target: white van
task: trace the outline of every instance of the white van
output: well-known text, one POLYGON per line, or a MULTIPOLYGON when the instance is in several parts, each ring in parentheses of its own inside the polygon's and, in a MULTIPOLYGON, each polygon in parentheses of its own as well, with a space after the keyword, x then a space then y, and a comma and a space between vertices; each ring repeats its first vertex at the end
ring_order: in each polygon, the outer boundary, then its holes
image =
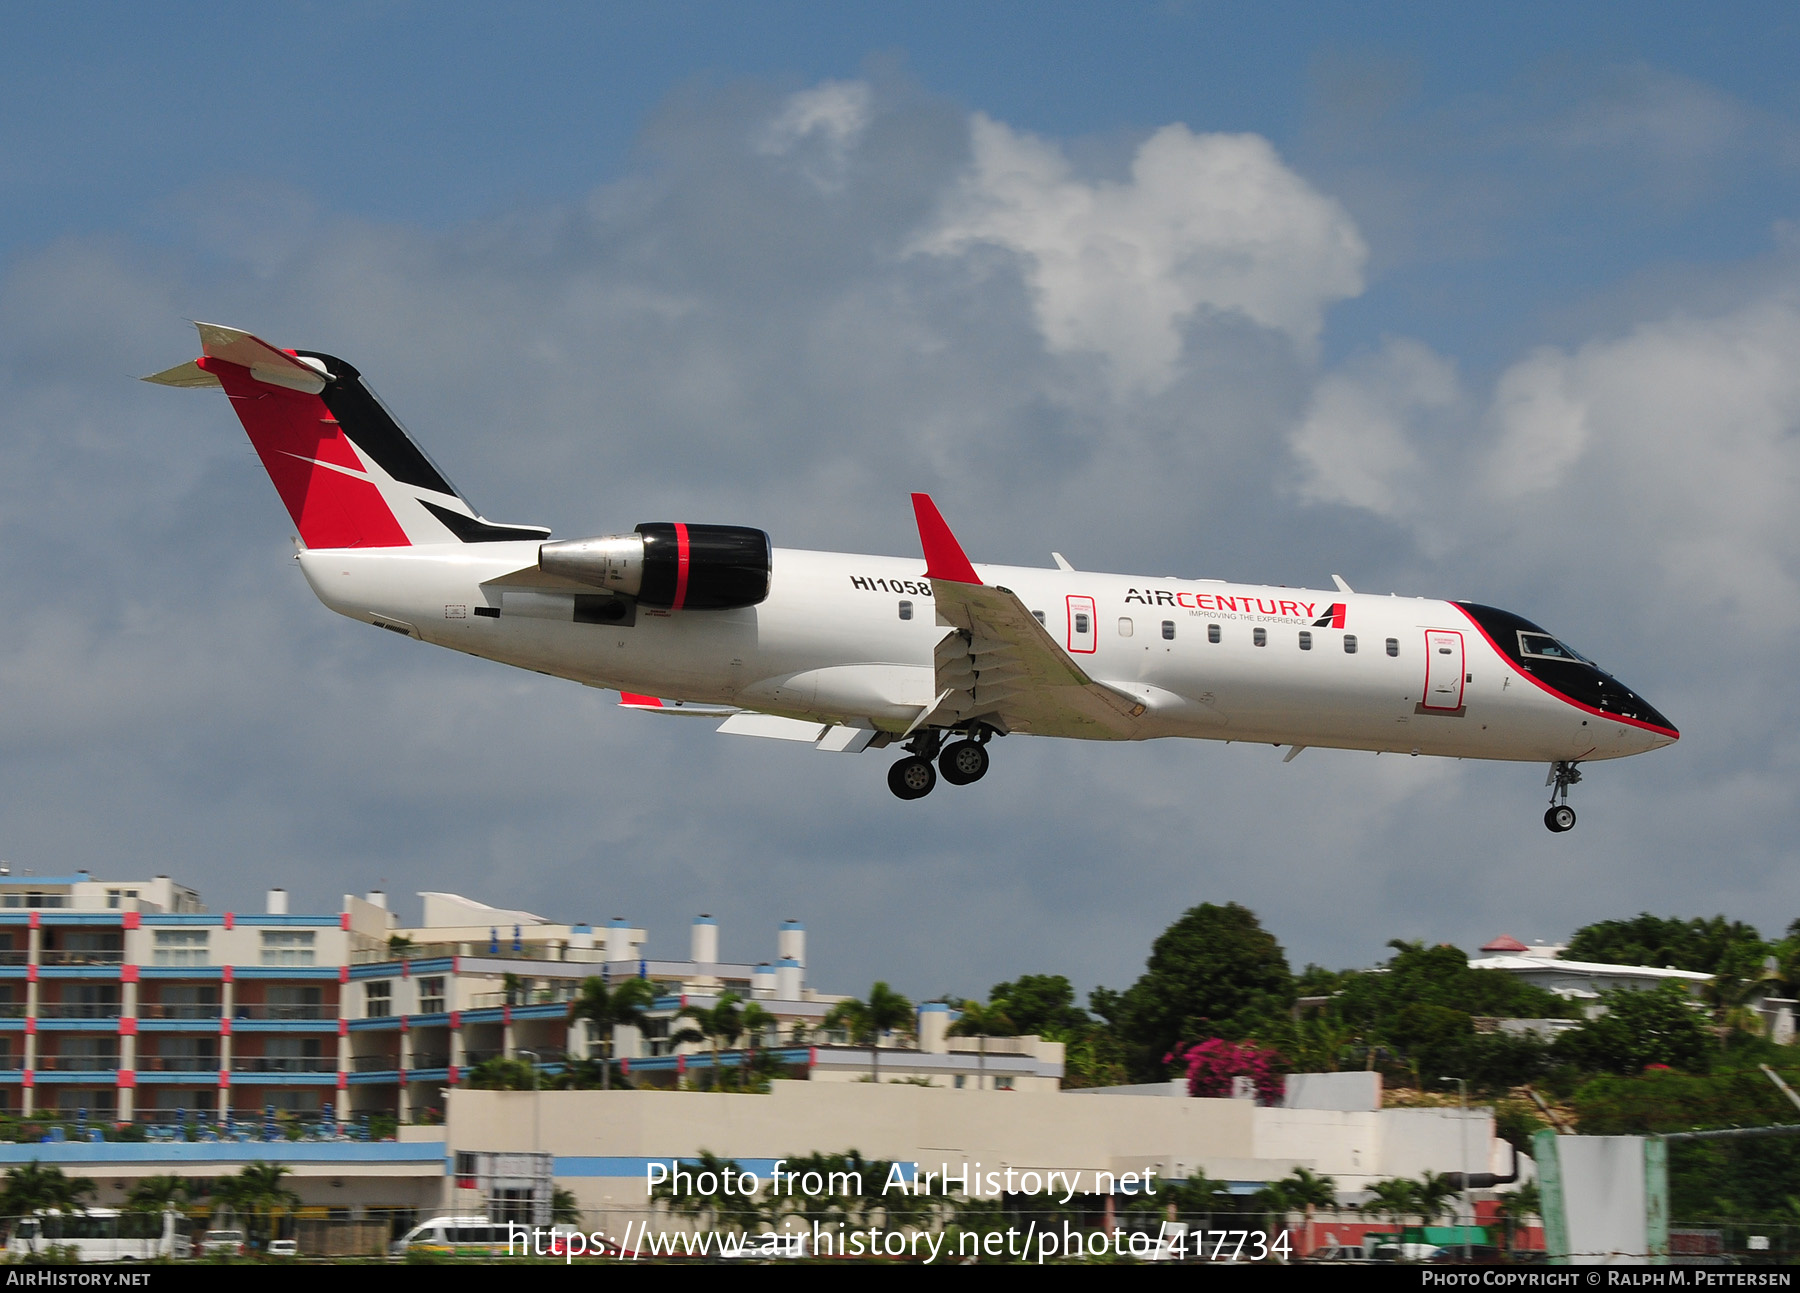
MULTIPOLYGON (((419 1223, 391 1245, 390 1254, 400 1258, 413 1251, 456 1256, 506 1256, 509 1243, 529 1245, 530 1227, 492 1221, 482 1216, 441 1216, 419 1223)), ((523 1255, 516 1247, 512 1255, 523 1255)))

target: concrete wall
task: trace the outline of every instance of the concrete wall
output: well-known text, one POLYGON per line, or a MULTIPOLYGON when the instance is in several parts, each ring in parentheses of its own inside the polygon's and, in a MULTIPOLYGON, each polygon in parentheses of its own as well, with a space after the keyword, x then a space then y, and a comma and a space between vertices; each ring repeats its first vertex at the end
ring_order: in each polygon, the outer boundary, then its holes
MULTIPOLYGON (((1335 1177, 1341 1194, 1359 1191, 1381 1178, 1510 1166, 1507 1147, 1494 1154, 1492 1111, 1447 1109, 1362 1111, 1263 1109, 1248 1101, 1120 1095, 1097 1099, 1059 1092, 945 1090, 912 1086, 777 1081, 768 1095, 638 1091, 533 1093, 454 1090, 449 1094, 448 1151, 553 1151, 558 1186, 573 1190, 585 1209, 633 1212, 646 1208, 646 1165, 710 1152, 764 1174, 776 1159, 857 1149, 867 1158, 920 1164, 921 1171, 972 1167, 1063 1172, 1084 1192, 1095 1188, 1096 1173, 1155 1170, 1157 1179, 1183 1179, 1198 1172, 1250 1188, 1302 1166, 1335 1177)), ((478 1209, 479 1200, 451 1193, 445 1205, 478 1209)))

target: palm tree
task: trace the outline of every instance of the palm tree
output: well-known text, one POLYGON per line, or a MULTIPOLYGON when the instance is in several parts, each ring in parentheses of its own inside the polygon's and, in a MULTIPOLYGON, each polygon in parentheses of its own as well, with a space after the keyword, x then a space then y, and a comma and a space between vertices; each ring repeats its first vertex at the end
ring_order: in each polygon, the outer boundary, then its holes
POLYGON ((278 1214, 298 1208, 301 1201, 298 1195, 281 1183, 291 1172, 283 1163, 264 1162, 247 1164, 236 1176, 226 1178, 216 1183, 212 1192, 216 1201, 229 1211, 245 1219, 252 1234, 266 1242, 278 1214))
POLYGON ((1377 1182, 1371 1187, 1373 1210, 1380 1214, 1385 1214, 1398 1227, 1403 1216, 1417 1213, 1421 1210, 1418 1182, 1403 1178, 1394 1178, 1377 1182))
POLYGON ((1279 1201, 1284 1212, 1298 1210, 1304 1213, 1306 1251, 1311 1253, 1314 1214, 1317 1208, 1324 1207, 1335 1211, 1337 1207, 1337 1192, 1334 1178, 1315 1174, 1302 1166, 1296 1166, 1288 1177, 1272 1184, 1279 1189, 1279 1201))
POLYGON ((728 991, 720 995, 710 1008, 684 1006, 676 1017, 677 1022, 685 1017, 693 1021, 692 1026, 681 1028, 670 1037, 675 1044, 707 1042, 712 1052, 713 1089, 719 1089, 721 1043, 728 1047, 743 1031, 743 1021, 739 1006, 741 999, 736 993, 728 991))
POLYGON ((640 1026, 646 1011, 655 1003, 655 987, 645 978, 630 978, 610 989, 604 979, 591 976, 582 982, 578 994, 568 1007, 567 1022, 572 1025, 578 1020, 586 1020, 591 1024, 590 1045, 591 1051, 593 1034, 598 1034, 602 1045, 601 1090, 610 1090, 610 1073, 615 1042, 614 1029, 623 1025, 640 1026))
POLYGON ((0 1214, 9 1217, 24 1217, 41 1210, 82 1211, 86 1202, 96 1194, 94 1182, 87 1178, 69 1178, 56 1166, 43 1166, 36 1159, 27 1164, 8 1170, 0 1187, 0 1214))
POLYGON ((879 1082, 879 1046, 881 1037, 890 1031, 906 1029, 915 1017, 915 1009, 908 999, 890 989, 887 983, 879 981, 873 985, 867 1002, 849 998, 834 1005, 825 1017, 824 1024, 827 1029, 841 1029, 849 1035, 853 1044, 866 1044, 870 1047, 872 1060, 872 1081, 879 1082))
POLYGON ((749 1074, 756 1068, 758 1045, 772 1027, 778 1026, 778 1017, 772 1014, 758 1003, 753 1001, 745 1004, 740 1014, 739 1023, 745 1040, 745 1044, 740 1057, 740 1086, 747 1090, 749 1074))
POLYGON ((1496 1213, 1504 1221, 1506 1238, 1506 1250, 1511 1253, 1518 1224, 1526 1218, 1541 1213, 1541 1194, 1538 1182, 1533 1180, 1508 1193, 1500 1194, 1496 1213))
POLYGON ((1455 1200, 1459 1190, 1451 1184, 1445 1175, 1427 1170, 1419 1180, 1416 1196, 1418 1209, 1428 1223, 1447 1212, 1454 1215, 1455 1200))
POLYGON ((155 1213, 183 1211, 207 1191, 199 1183, 176 1175, 159 1175, 141 1178, 130 1190, 125 1206, 128 1210, 155 1213))
POLYGON ((985 1088, 985 1044, 987 1036, 1012 1036, 1017 1029, 1006 1012, 1004 1002, 990 1002, 985 1005, 973 1000, 964 1000, 957 1007, 961 1013, 948 1030, 949 1035, 978 1037, 978 1089, 985 1088))

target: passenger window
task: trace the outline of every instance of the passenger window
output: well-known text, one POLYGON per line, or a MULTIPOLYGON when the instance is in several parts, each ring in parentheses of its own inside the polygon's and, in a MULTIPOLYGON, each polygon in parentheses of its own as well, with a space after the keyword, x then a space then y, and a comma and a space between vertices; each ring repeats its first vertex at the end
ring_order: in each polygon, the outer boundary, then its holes
POLYGON ((1043 626, 1046 622, 1046 617, 1044 612, 1040 611, 1031 611, 1033 617, 1043 626))
POLYGON ((898 604, 898 615, 900 620, 905 621, 910 621, 913 617, 913 602, 909 600, 901 600, 898 604))
POLYGON ((1267 633, 1264 628, 1258 627, 1253 630, 1253 644, 1258 647, 1266 646, 1267 640, 1267 633))
POLYGON ((1175 636, 1175 623, 1172 621, 1163 621, 1161 626, 1162 636, 1164 640, 1174 640, 1175 636))
POLYGON ((1343 649, 1346 654, 1355 654, 1357 651, 1357 639, 1355 635, 1351 634, 1346 634, 1343 640, 1343 649))
POLYGON ((1090 616, 1086 613, 1077 613, 1075 617, 1075 632, 1079 635, 1085 635, 1090 632, 1090 616))
POLYGON ((1209 643, 1216 644, 1221 641, 1221 626, 1215 622, 1208 625, 1207 635, 1209 643))
POLYGON ((1304 630, 1299 633, 1299 646, 1302 651, 1310 651, 1312 648, 1312 633, 1304 630))
POLYGON ((1391 657, 1398 657, 1399 653, 1399 644, 1397 639, 1389 638, 1386 641, 1386 653, 1391 657))
POLYGON ((1118 632, 1119 636, 1126 638, 1133 636, 1134 630, 1134 625, 1133 620, 1129 617, 1120 617, 1118 621, 1118 632))

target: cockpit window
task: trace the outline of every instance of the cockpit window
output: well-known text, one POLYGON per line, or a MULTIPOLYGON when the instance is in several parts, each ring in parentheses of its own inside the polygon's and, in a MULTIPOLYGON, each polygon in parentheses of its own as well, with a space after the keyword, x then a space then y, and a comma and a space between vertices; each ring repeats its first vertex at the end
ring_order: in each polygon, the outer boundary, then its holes
POLYGON ((1559 660, 1580 661, 1586 660, 1579 653, 1547 634, 1520 630, 1517 634, 1521 656, 1559 660))

